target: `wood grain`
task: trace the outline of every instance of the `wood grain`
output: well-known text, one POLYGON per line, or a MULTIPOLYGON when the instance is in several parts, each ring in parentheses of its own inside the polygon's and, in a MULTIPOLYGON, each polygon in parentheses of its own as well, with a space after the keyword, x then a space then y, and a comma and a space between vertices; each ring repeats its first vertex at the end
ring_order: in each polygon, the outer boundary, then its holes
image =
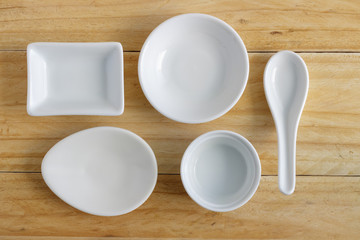
MULTIPOLYGON (((156 154, 160 173, 179 173, 179 166, 182 155, 189 143, 198 136, 208 131, 220 129, 232 130, 241 134, 251 141, 259 153, 262 165, 262 173, 266 175, 277 175, 277 143, 275 127, 264 95, 262 77, 265 64, 272 54, 264 53, 250 53, 251 70, 248 84, 242 97, 232 110, 224 116, 209 123, 192 125, 174 122, 159 114, 147 101, 139 85, 137 74, 137 65, 138 53, 125 53, 125 113, 117 117, 81 116, 30 117, 26 112, 26 52, 0 52, 0 171, 21 171, 39 172, 41 161, 46 152, 58 141, 70 134, 87 128, 106 125, 126 128, 138 134, 148 142, 156 154)), ((310 76, 310 87, 308 97, 299 126, 297 152, 297 174, 302 175, 360 175, 360 104, 360 67, 360 54, 330 53, 307 53, 301 55, 308 65, 310 76)))
POLYGON ((104 240, 110 238, 115 240, 178 239, 360 239, 360 108, 360 1, 346 0, 299 0, 293 1, 263 0, 147 0, 28 0, 0 1, 0 240, 66 240, 104 240), (159 114, 145 98, 139 85, 137 73, 138 52, 148 35, 158 24, 175 15, 195 12, 206 13, 219 18, 230 24, 241 36, 250 54, 250 76, 245 92, 233 109, 224 116, 209 123, 192 125, 174 122, 159 114), (222 129, 238 132, 250 140, 258 151, 261 161, 263 175, 277 175, 277 144, 275 127, 264 96, 262 78, 265 64, 274 52, 285 49, 301 52, 309 69, 310 77, 310 87, 308 97, 300 123, 297 142, 297 189, 292 196, 283 196, 277 188, 277 176, 263 176, 258 190, 249 203, 237 210, 227 213, 214 213, 201 208, 192 201, 183 188, 178 173, 182 155, 189 143, 198 136, 208 131, 222 129), (77 131, 96 126, 114 126, 129 129, 144 138, 153 149, 157 158, 160 175, 154 192, 140 208, 131 213, 116 217, 101 217, 85 214, 64 203, 51 192, 43 181, 40 172, 41 161, 46 152, 59 140, 77 131), (28 43, 40 41, 81 42, 117 41, 122 43, 125 52, 125 113, 119 117, 78 116, 29 117, 26 112, 26 47, 28 43))
POLYGON ((360 29, 360 2, 351 0, 341 1, 336 0, 326 1, 313 1, 303 0, 291 1, 231 0, 202 1, 182 0, 155 0, 149 1, 135 0, 125 0, 121 1, 113 0, 83 0, 79 1, 67 0, 28 1, 15 0, 11 1, 0 1, 0 49, 7 50, 14 50, 25 49, 28 43, 41 41, 82 42, 116 41, 121 42, 126 51, 139 51, 148 34, 159 24, 170 17, 180 14, 198 12, 214 15, 230 24, 241 35, 249 51, 280 50, 285 49, 301 51, 360 51, 360 29))
POLYGON ((226 213, 219 213, 211 212, 200 207, 192 201, 183 189, 179 175, 160 175, 154 192, 143 206, 133 212, 122 216, 112 217, 99 217, 80 212, 65 203, 55 196, 47 187, 39 174, 2 173, 0 177, 1 181, 0 190, 0 235, 7 236, 70 236, 97 237, 112 236, 119 237, 176 238, 238 238, 243 239, 250 238, 261 239, 265 238, 288 239, 333 239, 337 238, 350 239, 356 239, 360 234, 360 177, 297 177, 296 192, 290 196, 284 196, 278 190, 276 177, 262 177, 259 189, 250 202, 237 210, 226 213))

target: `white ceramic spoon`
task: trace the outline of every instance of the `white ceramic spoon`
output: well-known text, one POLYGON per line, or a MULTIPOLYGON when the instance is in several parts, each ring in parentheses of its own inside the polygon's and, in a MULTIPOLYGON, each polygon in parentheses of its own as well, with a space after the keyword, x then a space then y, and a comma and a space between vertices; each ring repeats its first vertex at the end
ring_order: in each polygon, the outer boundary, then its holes
POLYGON ((266 97, 276 126, 278 139, 278 172, 279 188, 282 193, 289 195, 293 193, 295 189, 296 167, 296 143, 297 131, 300 118, 306 99, 308 91, 309 81, 308 71, 305 63, 301 57, 295 53, 290 51, 281 51, 272 56, 266 66, 264 73, 264 88, 266 97))

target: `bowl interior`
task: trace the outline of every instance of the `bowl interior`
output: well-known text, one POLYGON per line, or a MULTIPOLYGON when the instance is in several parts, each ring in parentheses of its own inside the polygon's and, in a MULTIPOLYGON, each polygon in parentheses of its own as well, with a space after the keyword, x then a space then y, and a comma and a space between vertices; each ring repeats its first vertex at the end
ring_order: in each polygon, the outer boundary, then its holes
POLYGON ((226 113, 239 99, 246 85, 248 74, 248 58, 245 46, 237 33, 226 23, 214 17, 202 14, 185 14, 167 20, 152 32, 145 43, 140 55, 139 66, 139 77, 144 92, 149 101, 159 112, 172 119, 183 122, 196 123, 210 121, 226 113))
POLYGON ((214 132, 209 135, 202 136, 193 143, 186 152, 183 159, 182 168, 182 177, 186 190, 193 199, 203 207, 216 211, 227 211, 232 210, 246 203, 251 197, 255 191, 259 182, 260 176, 260 165, 258 157, 254 149, 249 142, 238 135, 234 133, 222 132, 214 132))

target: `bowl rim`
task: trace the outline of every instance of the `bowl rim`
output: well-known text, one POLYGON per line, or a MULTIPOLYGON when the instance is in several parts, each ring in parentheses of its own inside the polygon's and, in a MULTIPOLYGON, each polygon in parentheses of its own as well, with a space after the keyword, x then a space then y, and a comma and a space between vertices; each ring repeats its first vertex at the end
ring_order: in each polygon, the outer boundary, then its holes
POLYGON ((234 210, 242 206, 248 202, 253 196, 257 190, 260 183, 261 175, 261 164, 260 159, 253 145, 244 137, 237 133, 231 131, 225 130, 214 130, 201 135, 191 142, 191 143, 187 148, 184 154, 181 162, 180 171, 181 179, 185 190, 192 200, 202 207, 212 211, 219 212, 226 212, 234 210), (210 139, 213 139, 224 136, 228 136, 240 141, 250 152, 253 157, 252 160, 254 163, 255 168, 255 172, 254 179, 248 192, 242 199, 243 200, 227 205, 229 204, 223 205, 217 204, 217 206, 211 205, 201 199, 193 189, 189 183, 188 176, 185 166, 186 163, 190 161, 190 156, 199 145, 206 141, 210 139))
POLYGON ((249 75, 249 58, 247 50, 245 45, 239 34, 229 24, 222 20, 216 17, 207 14, 197 13, 187 13, 178 15, 177 15, 166 20, 159 24, 149 35, 145 41, 142 47, 139 55, 138 66, 138 76, 141 88, 145 96, 152 106, 160 113, 166 117, 172 120, 184 123, 195 124, 208 122, 216 119, 222 116, 232 109, 239 100, 245 90, 248 81, 249 75), (155 34, 166 24, 177 21, 183 18, 187 18, 189 17, 194 17, 213 20, 222 25, 226 29, 231 32, 233 36, 239 44, 241 50, 245 55, 245 78, 243 79, 244 83, 241 87, 231 103, 225 108, 217 113, 210 116, 196 119, 185 119, 178 117, 173 116, 160 108, 151 100, 151 95, 147 90, 144 85, 144 77, 142 72, 143 64, 142 64, 144 57, 146 48, 148 47, 150 42, 155 34))

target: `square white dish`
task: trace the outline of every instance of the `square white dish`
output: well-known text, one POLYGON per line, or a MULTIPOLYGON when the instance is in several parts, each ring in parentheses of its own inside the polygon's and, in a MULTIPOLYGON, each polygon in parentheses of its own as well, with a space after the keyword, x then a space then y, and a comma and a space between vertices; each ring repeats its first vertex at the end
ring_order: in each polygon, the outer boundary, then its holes
POLYGON ((65 115, 106 115, 113 116, 122 114, 124 110, 124 95, 123 52, 121 44, 116 42, 90 43, 61 43, 40 42, 29 44, 27 48, 28 82, 27 105, 27 111, 29 115, 36 116, 65 115))

